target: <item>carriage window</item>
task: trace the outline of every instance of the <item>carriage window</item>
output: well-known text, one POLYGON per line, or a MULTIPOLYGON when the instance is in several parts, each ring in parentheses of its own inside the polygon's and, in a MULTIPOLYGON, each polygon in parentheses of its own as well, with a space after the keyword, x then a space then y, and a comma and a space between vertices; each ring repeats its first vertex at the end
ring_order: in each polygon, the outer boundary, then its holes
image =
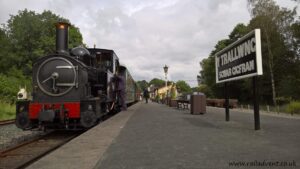
POLYGON ((97 68, 103 69, 106 70, 108 69, 109 70, 112 72, 113 70, 112 63, 111 59, 112 59, 108 54, 104 53, 100 54, 97 54, 96 58, 97 62, 97 68))
POLYGON ((101 56, 102 55, 98 54, 96 56, 97 65, 99 65, 101 62, 101 56))
POLYGON ((105 67, 110 67, 111 66, 111 62, 110 61, 106 61, 105 62, 104 61, 105 67))
POLYGON ((120 69, 118 60, 116 58, 115 65, 115 72, 119 72, 120 70, 118 69, 120 69))

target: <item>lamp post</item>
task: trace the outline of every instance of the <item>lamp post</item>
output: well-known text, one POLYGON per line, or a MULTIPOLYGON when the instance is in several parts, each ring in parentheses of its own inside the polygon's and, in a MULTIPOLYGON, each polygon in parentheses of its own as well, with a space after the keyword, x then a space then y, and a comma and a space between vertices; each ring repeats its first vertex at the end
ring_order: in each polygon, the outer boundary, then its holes
POLYGON ((201 79, 202 80, 200 75, 197 75, 197 79, 198 85, 199 87, 201 83, 201 79))
POLYGON ((168 95, 167 83, 167 79, 168 67, 167 65, 166 65, 162 68, 164 69, 165 77, 165 86, 167 91, 166 94, 166 99, 168 95))

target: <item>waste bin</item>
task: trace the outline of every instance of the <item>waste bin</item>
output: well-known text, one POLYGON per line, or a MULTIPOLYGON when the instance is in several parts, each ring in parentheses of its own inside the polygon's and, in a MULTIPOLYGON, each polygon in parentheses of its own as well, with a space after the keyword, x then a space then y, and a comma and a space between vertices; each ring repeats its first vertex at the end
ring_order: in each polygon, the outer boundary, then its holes
POLYGON ((195 94, 191 95, 191 110, 190 108, 191 114, 202 114, 206 113, 206 96, 202 93, 197 93, 199 94, 195 94))
POLYGON ((171 107, 177 107, 177 100, 171 99, 169 105, 171 107))

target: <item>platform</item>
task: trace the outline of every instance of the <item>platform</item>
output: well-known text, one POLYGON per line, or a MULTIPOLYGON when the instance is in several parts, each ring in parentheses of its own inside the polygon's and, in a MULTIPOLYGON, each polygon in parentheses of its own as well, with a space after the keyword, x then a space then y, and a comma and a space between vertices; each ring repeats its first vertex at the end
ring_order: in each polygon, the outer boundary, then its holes
POLYGON ((255 132, 254 125, 253 114, 235 110, 231 110, 231 121, 225 123, 225 109, 208 107, 205 115, 191 115, 188 110, 180 110, 155 103, 139 103, 127 109, 129 111, 122 112, 105 122, 95 127, 69 143, 29 167, 30 168, 74 168, 89 169, 93 168, 106 169, 118 169, 122 168, 131 169, 190 169, 247 168, 240 165, 255 165, 251 168, 270 168, 268 165, 273 165, 271 168, 296 168, 300 166, 300 119, 291 117, 281 117, 265 115, 261 115, 261 130, 255 132), (273 166, 286 164, 292 166, 273 166))
POLYGON ((104 153, 118 135, 130 117, 138 110, 139 110, 140 104, 135 104, 127 109, 127 111, 123 111, 94 127, 68 143, 44 157, 38 161, 27 167, 27 169, 92 169, 96 164, 103 156, 104 153))

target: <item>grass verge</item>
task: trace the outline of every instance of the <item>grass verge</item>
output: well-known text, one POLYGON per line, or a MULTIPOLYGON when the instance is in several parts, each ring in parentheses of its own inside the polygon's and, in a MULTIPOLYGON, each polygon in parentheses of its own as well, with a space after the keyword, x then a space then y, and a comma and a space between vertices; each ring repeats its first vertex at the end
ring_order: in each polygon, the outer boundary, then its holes
POLYGON ((12 105, 9 104, 4 102, 0 102, 0 120, 6 120, 15 119, 15 106, 14 104, 12 105))

